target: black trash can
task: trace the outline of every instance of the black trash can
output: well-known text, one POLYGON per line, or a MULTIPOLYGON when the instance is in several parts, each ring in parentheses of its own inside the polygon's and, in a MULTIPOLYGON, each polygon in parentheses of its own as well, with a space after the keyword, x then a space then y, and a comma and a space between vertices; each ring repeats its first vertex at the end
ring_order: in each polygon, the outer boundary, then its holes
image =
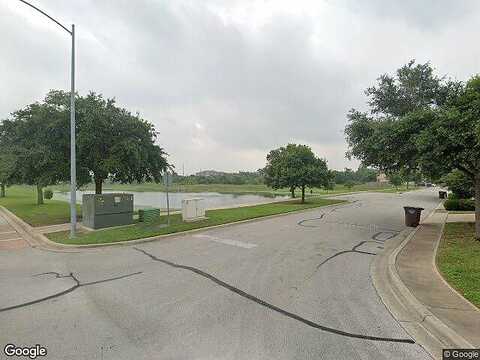
POLYGON ((446 199, 447 197, 447 192, 445 191, 439 191, 439 199, 446 199))
POLYGON ((410 207, 406 206, 404 207, 405 213, 405 225, 409 227, 417 227, 419 224, 421 215, 421 211, 425 209, 417 207, 410 207))

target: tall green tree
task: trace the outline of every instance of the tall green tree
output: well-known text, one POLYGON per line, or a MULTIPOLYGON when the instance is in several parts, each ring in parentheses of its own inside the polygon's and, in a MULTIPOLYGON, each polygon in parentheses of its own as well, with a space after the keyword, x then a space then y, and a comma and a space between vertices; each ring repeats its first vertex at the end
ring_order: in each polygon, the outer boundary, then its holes
POLYGON ((11 151, 10 143, 7 138, 7 134, 5 132, 4 127, 2 123, 0 123, 0 197, 6 197, 6 187, 14 182, 16 159, 15 155, 11 151))
POLYGON ((137 115, 133 115, 127 110, 117 107, 113 99, 105 99, 100 95, 91 93, 79 101, 78 152, 81 166, 88 170, 92 174, 95 184, 95 190, 97 194, 102 193, 102 184, 108 178, 114 182, 128 183, 150 181, 160 182, 162 174, 169 166, 166 159, 166 154, 161 147, 155 144, 157 133, 153 125, 137 115))
POLYGON ((2 145, 9 148, 10 165, 13 166, 13 174, 8 178, 14 182, 37 186, 37 204, 43 204, 43 187, 68 179, 68 161, 63 148, 63 137, 67 136, 68 130, 65 126, 66 118, 62 111, 46 102, 30 104, 24 108, 13 113, 12 118, 2 121, 2 145))
POLYGON ((443 105, 448 101, 451 96, 459 91, 461 87, 461 83, 448 80, 444 77, 438 77, 430 63, 419 64, 412 60, 409 63, 398 69, 394 75, 386 74, 381 75, 377 80, 377 84, 368 88, 365 92, 369 99, 368 102, 371 114, 383 115, 398 118, 414 111, 435 108, 443 105))
POLYGON ((460 170, 476 183, 476 237, 480 238, 480 159, 479 155, 480 123, 480 77, 474 77, 466 84, 449 81, 435 76, 429 64, 424 64, 420 66, 410 63, 397 71, 397 76, 384 76, 379 79, 377 86, 366 91, 370 99, 370 112, 361 112, 353 110, 348 114, 349 122, 345 130, 349 149, 348 156, 360 159, 364 165, 374 166, 390 173, 401 171, 405 173, 414 173, 418 170, 432 178, 437 178, 455 169, 460 170))
POLYGON ((420 160, 424 170, 432 176, 438 177, 456 169, 461 171, 474 184, 475 192, 475 204, 476 236, 480 241, 480 76, 474 76, 467 82, 458 96, 452 99, 444 106, 433 111, 435 115, 430 125, 418 138, 417 144, 420 154, 420 160))
MULTIPOLYGON (((15 170, 16 160, 15 156, 7 151, 2 149, 0 152, 0 197, 6 197, 6 187, 12 184, 15 170)), ((0 148, 1 150, 1 145, 0 148)))
POLYGON ((402 184, 404 180, 401 174, 397 172, 398 173, 393 173, 389 175, 389 180, 391 184, 395 186, 396 190, 402 184))
POLYGON ((431 111, 443 106, 458 95, 462 86, 460 82, 448 80, 444 77, 436 76, 433 68, 429 63, 417 64, 413 60, 398 69, 394 75, 384 74, 377 79, 377 84, 365 90, 370 108, 368 112, 363 112, 353 109, 347 115, 349 122, 345 130, 349 146, 348 157, 355 157, 361 160, 364 165, 377 167, 386 172, 396 172, 401 171, 408 176, 419 170, 419 150, 415 143, 419 134, 430 125, 433 115, 431 111))
MULTIPOLYGON (((117 107, 114 99, 106 99, 100 94, 91 92, 84 97, 78 96, 76 101, 77 168, 80 173, 90 175, 77 178, 77 182, 79 186, 89 183, 92 179, 95 184, 95 191, 98 195, 102 193, 104 181, 108 179, 113 182, 129 183, 151 181, 160 182, 164 171, 170 167, 166 159, 166 154, 162 148, 156 144, 158 134, 155 129, 154 125, 123 108, 117 107)), ((52 91, 48 96, 51 102, 69 108, 69 93, 58 91, 52 91)))
POLYGON ((305 191, 306 187, 328 187, 333 177, 332 173, 328 169, 326 161, 315 156, 310 147, 303 145, 289 144, 285 147, 281 147, 271 151, 267 156, 267 163, 263 171, 265 184, 275 189, 284 188, 289 188, 292 193, 293 198, 296 187, 301 189, 301 202, 305 203, 305 191))

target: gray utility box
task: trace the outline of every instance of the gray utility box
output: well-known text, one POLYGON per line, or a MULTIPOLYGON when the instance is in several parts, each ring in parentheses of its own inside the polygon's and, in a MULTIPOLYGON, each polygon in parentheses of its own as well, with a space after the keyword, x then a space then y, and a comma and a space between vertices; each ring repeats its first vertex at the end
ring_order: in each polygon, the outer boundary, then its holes
POLYGON ((90 228, 94 229, 131 224, 133 221, 133 194, 119 193, 109 193, 107 194, 85 194, 82 198, 82 211, 83 225, 90 228))

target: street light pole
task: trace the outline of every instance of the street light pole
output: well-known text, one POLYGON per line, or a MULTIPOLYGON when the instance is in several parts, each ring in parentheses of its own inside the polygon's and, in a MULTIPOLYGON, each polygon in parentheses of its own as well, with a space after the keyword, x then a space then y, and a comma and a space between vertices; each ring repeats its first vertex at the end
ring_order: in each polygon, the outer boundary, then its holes
POLYGON ((70 233, 71 238, 75 237, 77 217, 76 212, 76 143, 75 126, 76 122, 75 117, 75 26, 73 23, 70 30, 45 12, 37 7, 24 0, 18 0, 21 2, 37 11, 58 25, 71 35, 71 83, 70 106, 70 158, 70 220, 71 220, 70 233))
POLYGON ((70 190, 71 194, 70 195, 70 238, 74 238, 76 233, 76 224, 77 220, 76 207, 76 130, 75 107, 75 25, 72 23, 71 32, 72 47, 71 50, 71 95, 70 103, 71 101, 70 118, 70 135, 71 139, 70 160, 71 179, 70 190))

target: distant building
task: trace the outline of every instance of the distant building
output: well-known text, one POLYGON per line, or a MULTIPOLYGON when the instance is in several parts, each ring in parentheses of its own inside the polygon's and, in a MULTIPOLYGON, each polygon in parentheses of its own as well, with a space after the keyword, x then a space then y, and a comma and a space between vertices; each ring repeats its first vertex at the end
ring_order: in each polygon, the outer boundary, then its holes
POLYGON ((377 175, 376 179, 377 183, 389 183, 389 181, 385 173, 381 172, 377 175))

